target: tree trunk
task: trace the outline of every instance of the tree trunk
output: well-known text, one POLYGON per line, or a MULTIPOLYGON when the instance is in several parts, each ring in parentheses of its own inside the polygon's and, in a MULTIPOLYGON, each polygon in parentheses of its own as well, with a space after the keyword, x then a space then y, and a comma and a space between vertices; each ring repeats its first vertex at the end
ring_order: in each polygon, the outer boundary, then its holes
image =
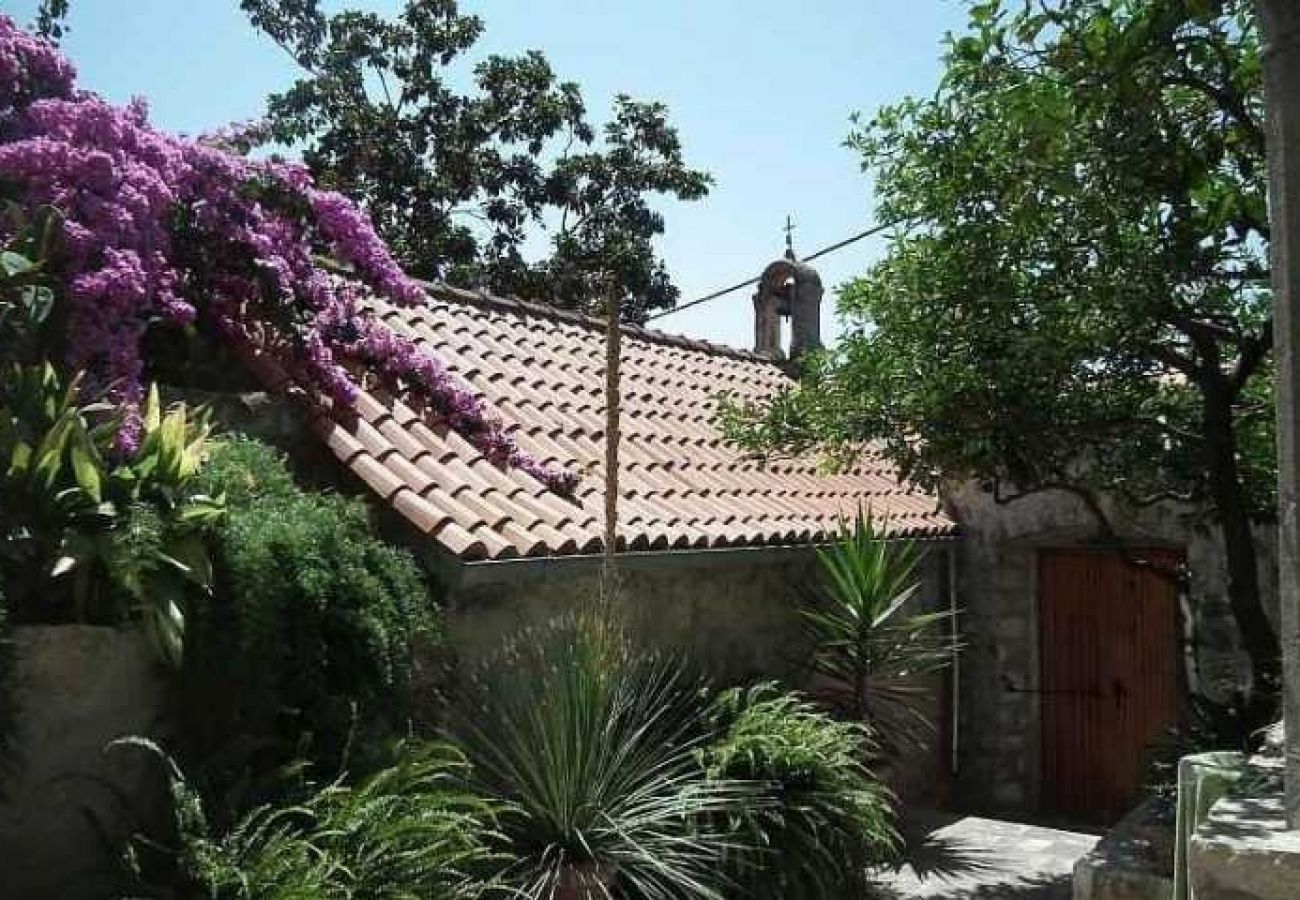
POLYGON ((1263 608, 1259 585, 1257 552, 1237 461, 1237 445, 1231 394, 1225 379, 1212 374, 1203 386, 1205 406, 1204 421, 1209 485, 1219 519, 1227 566, 1227 587, 1229 603, 1252 668, 1252 686, 1239 711, 1240 721, 1251 731, 1272 723, 1281 684, 1281 662, 1277 636, 1263 608))
POLYGON ((1269 151, 1271 242, 1277 360, 1277 402, 1279 458, 1280 580, 1280 615, 1285 676, 1283 712, 1286 723, 1286 814, 1290 828, 1300 828, 1300 572, 1300 512, 1297 508, 1297 493, 1300 488, 1300 360, 1300 237, 1300 5, 1294 0, 1257 0, 1263 34, 1269 151))

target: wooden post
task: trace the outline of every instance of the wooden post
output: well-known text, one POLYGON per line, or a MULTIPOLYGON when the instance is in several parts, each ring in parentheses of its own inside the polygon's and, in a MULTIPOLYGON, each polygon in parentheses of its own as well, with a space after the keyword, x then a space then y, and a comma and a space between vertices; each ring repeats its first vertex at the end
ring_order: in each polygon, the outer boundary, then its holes
POLYGON ((1289 828, 1300 829, 1300 570, 1300 509, 1296 506, 1300 489, 1300 329, 1300 4, 1293 0, 1258 0, 1264 47, 1270 178, 1271 257, 1276 343, 1276 389, 1279 465, 1280 634, 1283 657, 1283 716, 1286 726, 1286 815, 1289 828))
POLYGON ((611 280, 608 290, 607 305, 605 380, 605 462, 604 549, 600 587, 603 612, 608 617, 617 589, 617 533, 619 476, 620 405, 621 349, 621 297, 617 285, 611 280))

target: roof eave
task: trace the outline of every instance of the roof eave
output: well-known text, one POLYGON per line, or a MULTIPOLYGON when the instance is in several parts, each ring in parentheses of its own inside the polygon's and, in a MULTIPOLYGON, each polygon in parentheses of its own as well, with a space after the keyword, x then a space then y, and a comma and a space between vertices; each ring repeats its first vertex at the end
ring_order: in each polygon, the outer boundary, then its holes
MULTIPOLYGON (((459 561, 458 566, 444 553, 440 553, 444 558, 438 572, 452 588, 570 576, 599 570, 604 560, 603 554, 579 554, 556 556, 522 557, 498 560, 459 561)), ((714 565, 765 565, 787 563, 810 557, 822 544, 742 546, 705 549, 621 552, 617 554, 618 568, 627 571, 664 571, 714 565)), ((896 537, 889 540, 907 540, 924 545, 947 544, 959 539, 960 535, 954 531, 946 534, 896 537)))

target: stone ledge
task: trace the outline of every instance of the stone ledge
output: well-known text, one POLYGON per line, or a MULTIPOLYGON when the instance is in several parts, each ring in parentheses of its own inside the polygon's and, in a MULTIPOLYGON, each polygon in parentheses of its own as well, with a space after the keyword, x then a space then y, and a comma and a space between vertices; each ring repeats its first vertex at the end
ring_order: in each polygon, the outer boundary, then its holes
POLYGON ((1189 851, 1190 884, 1197 900, 1292 900, 1300 896, 1300 832, 1286 831, 1280 786, 1255 791, 1253 795, 1225 798, 1217 803, 1191 840, 1189 851))

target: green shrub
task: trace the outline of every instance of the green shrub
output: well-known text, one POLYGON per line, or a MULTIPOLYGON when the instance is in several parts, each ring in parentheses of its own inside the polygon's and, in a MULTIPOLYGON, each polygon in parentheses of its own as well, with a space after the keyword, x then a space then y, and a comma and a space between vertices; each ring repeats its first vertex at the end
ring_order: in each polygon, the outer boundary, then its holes
POLYGON ((443 743, 411 743, 398 749, 396 762, 352 786, 338 783, 313 791, 299 803, 257 806, 222 835, 213 834, 201 799, 173 761, 150 743, 133 739, 127 742, 158 754, 167 766, 174 808, 173 837, 164 841, 140 841, 126 854, 129 896, 196 900, 458 900, 478 895, 477 873, 488 867, 487 839, 492 826, 493 808, 465 790, 466 764, 460 752, 443 743))
POLYGON ((567 622, 521 635, 503 654, 483 667, 481 679, 464 699, 458 735, 471 763, 476 790, 501 804, 499 850, 504 861, 497 878, 513 896, 533 899, 602 897, 674 900, 721 898, 727 885, 719 864, 731 840, 715 826, 750 801, 751 786, 723 779, 706 779, 695 752, 707 735, 701 686, 670 661, 636 656, 567 622))
POLYGON ((283 459, 276 450, 254 439, 241 435, 230 435, 222 438, 213 448, 204 463, 199 479, 205 493, 215 496, 223 494, 229 507, 246 508, 255 500, 289 499, 301 493, 283 459))
POLYGON ((349 764, 364 767, 387 737, 405 725, 413 640, 434 630, 434 617, 427 586, 411 556, 382 542, 374 534, 362 501, 297 489, 280 456, 255 442, 240 438, 219 445, 212 452, 204 475, 209 489, 226 495, 229 513, 214 542, 216 594, 193 611, 194 649, 187 666, 186 715, 191 742, 187 757, 208 762, 199 777, 212 779, 212 788, 239 786, 239 779, 269 773, 300 755, 328 775, 349 764))
POLYGON ((763 784, 770 803, 757 803, 730 819, 730 827, 743 849, 728 855, 729 870, 747 895, 762 898, 832 898, 861 896, 868 868, 891 856, 897 844, 891 795, 862 763, 871 749, 868 733, 862 724, 837 721, 797 695, 782 692, 773 684, 762 684, 751 688, 727 690, 714 701, 713 714, 717 737, 700 755, 711 778, 754 781, 763 784))

